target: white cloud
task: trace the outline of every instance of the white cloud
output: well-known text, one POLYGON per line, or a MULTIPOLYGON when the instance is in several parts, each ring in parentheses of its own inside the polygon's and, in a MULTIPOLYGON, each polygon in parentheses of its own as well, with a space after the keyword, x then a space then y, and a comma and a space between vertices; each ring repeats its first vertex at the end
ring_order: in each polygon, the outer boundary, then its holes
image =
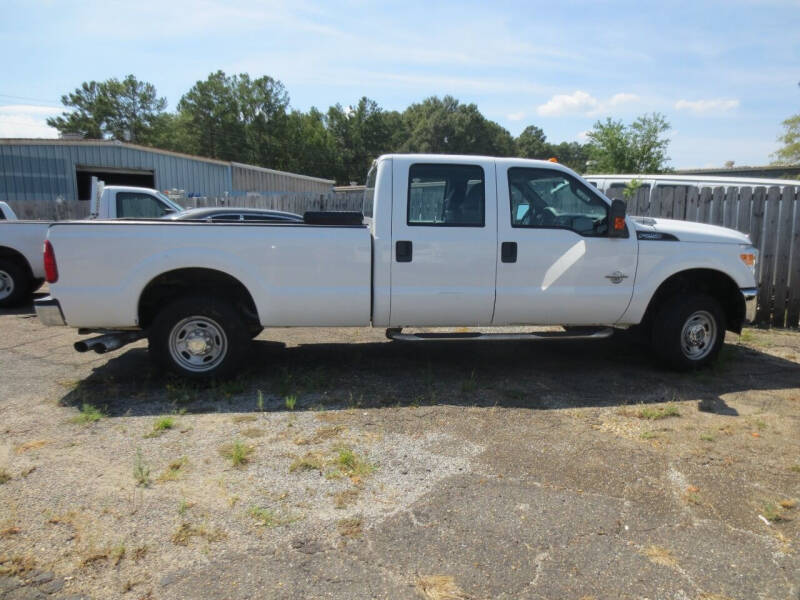
POLYGON ((6 105, 0 107, 0 137, 15 138, 55 138, 59 136, 57 130, 48 126, 45 121, 47 117, 56 115, 64 110, 59 108, 30 105, 6 105))
POLYGON ((542 116, 552 116, 575 115, 594 116, 609 112, 624 105, 638 102, 640 99, 638 95, 629 93, 618 93, 605 100, 601 100, 584 91, 577 90, 571 94, 559 94, 552 97, 545 103, 537 107, 537 113, 542 116))
POLYGON ((519 121, 526 117, 526 113, 522 111, 518 111, 520 112, 511 113, 507 115, 506 116, 508 120, 513 121, 519 121))
POLYGON ((691 101, 680 99, 675 104, 675 109, 680 110, 687 110, 695 114, 705 114, 715 112, 729 112, 739 107, 740 103, 738 99, 703 99, 691 101))

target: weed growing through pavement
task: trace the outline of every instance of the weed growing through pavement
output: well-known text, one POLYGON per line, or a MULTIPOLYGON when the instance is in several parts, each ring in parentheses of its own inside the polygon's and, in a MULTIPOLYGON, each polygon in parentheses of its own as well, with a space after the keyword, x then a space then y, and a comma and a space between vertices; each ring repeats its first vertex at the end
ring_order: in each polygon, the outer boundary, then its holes
POLYGON ((286 408, 291 411, 293 411, 294 410, 296 405, 297 399, 296 395, 289 395, 284 398, 286 408))
POLYGON ((142 454, 141 449, 137 449, 135 458, 134 460, 133 475, 137 485, 145 487, 150 486, 150 471, 149 467, 145 462, 142 454))
POLYGON ((260 412, 264 412, 264 398, 263 394, 261 390, 257 390, 257 405, 258 409, 260 412))
POLYGON ((80 409, 80 413, 71 419, 71 423, 82 424, 90 424, 99 421, 104 415, 102 411, 89 403, 83 403, 80 409))
POLYGON ((253 451, 253 447, 246 444, 240 440, 236 439, 230 444, 226 444, 219 449, 222 456, 230 460, 234 467, 240 467, 248 463, 251 455, 253 451))
POLYGON ((779 505, 773 502, 768 502, 764 504, 762 512, 763 515, 768 521, 776 523, 785 520, 779 505))
POLYGON ((148 438, 156 437, 175 427, 175 421, 173 417, 166 416, 159 418, 154 422, 152 431, 144 436, 148 438))
POLYGON ((170 462, 166 469, 164 471, 158 478, 159 481, 174 481, 180 478, 185 471, 185 468, 188 464, 188 457, 183 456, 170 462))
POLYGON ((658 420, 670 417, 680 417, 680 413, 678 407, 673 404, 668 404, 665 406, 659 406, 655 407, 647 406, 642 407, 637 413, 636 416, 641 419, 654 420, 658 420))

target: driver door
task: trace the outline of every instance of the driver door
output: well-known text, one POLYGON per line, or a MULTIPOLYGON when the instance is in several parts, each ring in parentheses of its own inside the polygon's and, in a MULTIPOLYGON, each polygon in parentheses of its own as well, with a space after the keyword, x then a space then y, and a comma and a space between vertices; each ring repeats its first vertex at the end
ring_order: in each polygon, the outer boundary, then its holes
POLYGON ((625 311, 631 299, 637 263, 637 243, 635 234, 625 238, 608 238, 608 202, 594 190, 566 171, 554 168, 516 166, 497 162, 498 196, 498 250, 496 299, 493 325, 535 324, 540 325, 595 325, 616 323, 625 311))

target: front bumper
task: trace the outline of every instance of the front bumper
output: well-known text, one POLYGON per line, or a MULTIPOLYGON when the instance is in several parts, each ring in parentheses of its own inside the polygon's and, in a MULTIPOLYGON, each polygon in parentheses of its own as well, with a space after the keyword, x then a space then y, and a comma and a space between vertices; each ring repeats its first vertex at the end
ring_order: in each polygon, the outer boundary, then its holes
POLYGON ((756 302, 758 290, 757 288, 742 288, 741 292, 744 298, 745 304, 745 321, 751 323, 754 321, 756 312, 756 302))
POLYGON ((34 305, 37 316, 42 323, 46 326, 65 326, 66 323, 58 301, 50 296, 48 296, 34 301, 34 305))

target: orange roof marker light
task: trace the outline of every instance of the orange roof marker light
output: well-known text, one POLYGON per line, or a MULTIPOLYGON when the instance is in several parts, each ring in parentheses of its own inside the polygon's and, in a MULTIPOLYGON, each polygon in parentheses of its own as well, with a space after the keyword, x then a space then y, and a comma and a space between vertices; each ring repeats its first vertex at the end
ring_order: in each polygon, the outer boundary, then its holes
POLYGON ((548 162, 558 163, 558 159, 556 157, 552 157, 548 159, 548 162))

